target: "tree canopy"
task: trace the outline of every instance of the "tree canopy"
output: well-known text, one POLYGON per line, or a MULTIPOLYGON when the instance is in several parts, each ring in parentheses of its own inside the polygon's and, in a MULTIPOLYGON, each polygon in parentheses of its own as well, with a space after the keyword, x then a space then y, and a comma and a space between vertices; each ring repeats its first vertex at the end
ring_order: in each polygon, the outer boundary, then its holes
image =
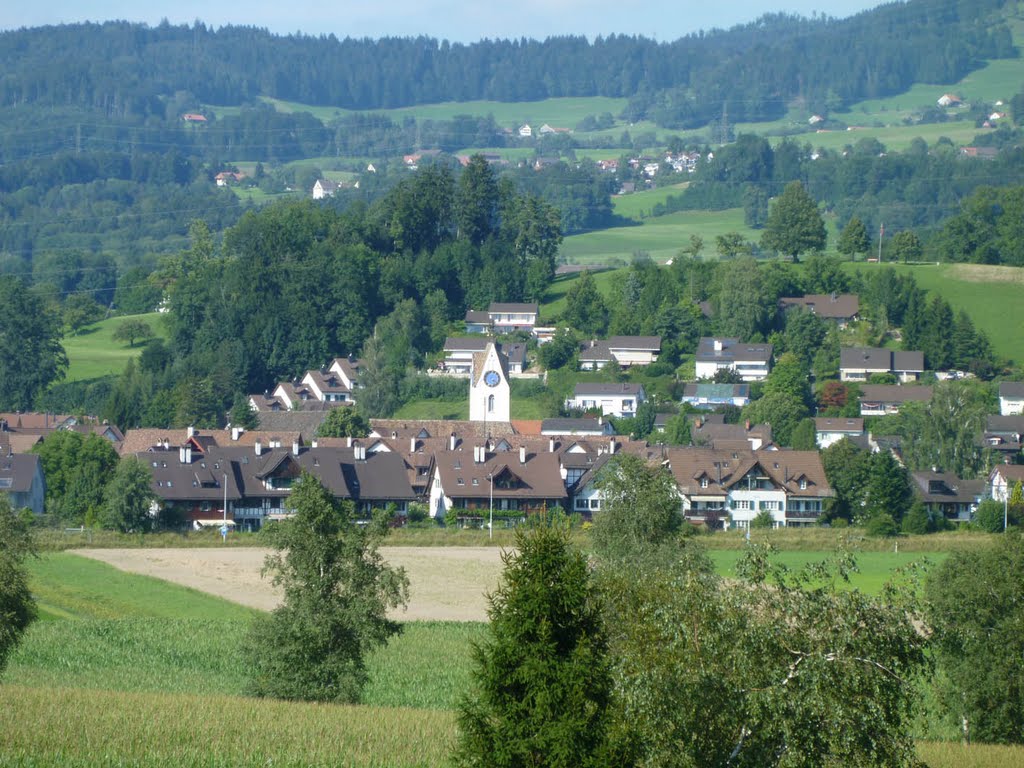
POLYGON ((816 203, 799 181, 793 181, 786 185, 782 194, 772 203, 761 239, 761 245, 765 248, 779 252, 796 258, 804 252, 824 250, 826 242, 826 232, 823 219, 816 203))
POLYGON ((355 520, 351 502, 336 500, 313 476, 304 473, 293 486, 288 502, 295 510, 295 517, 270 526, 266 534, 275 552, 266 558, 264 571, 283 592, 284 602, 270 614, 254 620, 246 645, 253 663, 248 689, 253 695, 286 699, 358 703, 368 678, 365 656, 400 630, 399 624, 387 617, 387 611, 406 603, 409 583, 404 571, 387 566, 377 548, 387 529, 383 519, 361 527, 355 520))
POLYGON ((6 665, 8 659, 26 629, 37 616, 36 604, 30 591, 25 563, 25 559, 34 553, 34 546, 28 527, 12 508, 6 494, 0 494, 0 674, 6 665))

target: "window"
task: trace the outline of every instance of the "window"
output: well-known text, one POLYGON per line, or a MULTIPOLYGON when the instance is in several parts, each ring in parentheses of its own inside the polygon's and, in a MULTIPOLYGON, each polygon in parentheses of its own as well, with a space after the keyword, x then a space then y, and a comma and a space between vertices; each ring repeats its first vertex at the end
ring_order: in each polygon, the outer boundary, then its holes
POLYGON ((592 498, 590 501, 590 508, 596 510, 600 509, 600 498, 592 498))
POLYGON ((700 483, 700 487, 703 488, 707 488, 709 483, 708 482, 708 478, 705 476, 701 478, 700 483))
POLYGON ((799 486, 801 490, 806 490, 807 488, 807 480, 806 478, 802 478, 801 477, 799 486))
POLYGON ((751 504, 749 500, 734 500, 734 508, 738 510, 751 510, 751 504))
POLYGON ((622 400, 622 410, 633 410, 633 400, 622 400))
POLYGON ((472 485, 474 486, 478 486, 479 484, 479 479, 477 478, 473 478, 472 481, 472 485))
POLYGON ((463 478, 457 478, 457 485, 460 486, 464 486, 465 483, 463 478))
POLYGON ((488 396, 487 405, 487 410, 489 413, 493 413, 495 409, 495 398, 493 394, 488 396))

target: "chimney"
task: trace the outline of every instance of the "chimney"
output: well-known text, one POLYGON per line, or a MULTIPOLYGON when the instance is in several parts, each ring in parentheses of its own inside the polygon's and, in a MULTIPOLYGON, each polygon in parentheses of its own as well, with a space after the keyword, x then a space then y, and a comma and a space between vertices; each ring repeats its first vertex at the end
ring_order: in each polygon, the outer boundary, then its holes
POLYGON ((457 441, 456 434, 452 432, 449 439, 449 450, 453 451, 456 449, 456 445, 457 441))
POLYGON ((354 459, 359 462, 363 462, 366 461, 366 450, 365 446, 359 444, 355 444, 353 448, 354 455, 354 459))
POLYGON ((169 440, 165 438, 163 441, 162 446, 164 450, 169 450, 169 440))
POLYGON ((300 452, 300 444, 297 438, 293 440, 292 447, 292 452, 294 456, 298 456, 300 452))
POLYGON ((612 437, 609 444, 609 454, 614 455, 616 451, 616 443, 614 437, 612 437))
POLYGON ((414 453, 416 450, 416 438, 411 436, 410 441, 410 447, 409 449, 410 453, 414 453))
POLYGON ((713 345, 714 351, 719 352, 723 351, 723 344, 721 339, 715 338, 713 341, 713 345))
POLYGON ((262 456, 263 447, 261 439, 257 438, 254 447, 256 456, 262 456))
POLYGON ((751 423, 749 419, 747 419, 744 424, 745 428, 746 431, 750 431, 751 427, 751 423))
POLYGON ((353 446, 353 437, 351 436, 347 436, 346 439, 346 447, 348 448, 352 448, 353 446))
POLYGON ((240 436, 244 430, 241 427, 233 426, 231 430, 231 439, 233 442, 237 442, 240 436))
POLYGON ((549 452, 553 453, 555 452, 555 448, 556 446, 554 438, 550 438, 549 441, 549 452))
POLYGON ((526 446, 520 446, 519 453, 520 464, 526 464, 526 446))
POLYGON ((187 446, 181 446, 179 449, 179 457, 180 463, 185 464, 190 464, 192 460, 192 451, 191 447, 187 446))
POLYGON ((190 438, 194 436, 195 432, 194 427, 190 426, 187 429, 187 438, 190 438))

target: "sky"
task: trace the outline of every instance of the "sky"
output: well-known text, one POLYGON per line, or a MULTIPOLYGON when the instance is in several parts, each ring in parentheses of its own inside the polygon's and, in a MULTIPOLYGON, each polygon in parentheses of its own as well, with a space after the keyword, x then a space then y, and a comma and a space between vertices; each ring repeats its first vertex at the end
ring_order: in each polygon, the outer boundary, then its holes
POLYGON ((456 42, 471 42, 485 38, 543 38, 554 35, 583 34, 590 38, 615 33, 639 34, 662 41, 673 40, 700 29, 725 28, 756 19, 763 14, 783 11, 808 16, 826 11, 838 19, 881 4, 879 0, 734 0, 720 4, 690 0, 539 0, 506 0, 500 4, 481 0, 335 0, 179 0, 173 4, 122 0, 48 0, 36 3, 13 2, 0 12, 0 30, 64 23, 120 19, 157 24, 165 18, 172 23, 191 23, 197 19, 215 27, 231 24, 263 27, 277 33, 334 34, 339 37, 370 37, 427 35, 456 42))

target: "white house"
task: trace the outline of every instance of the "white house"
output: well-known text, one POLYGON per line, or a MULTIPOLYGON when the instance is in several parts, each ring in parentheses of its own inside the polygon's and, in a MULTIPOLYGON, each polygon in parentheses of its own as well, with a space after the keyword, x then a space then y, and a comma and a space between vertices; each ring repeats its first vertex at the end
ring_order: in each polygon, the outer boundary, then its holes
MULTIPOLYGON (((472 364, 475 355, 486 351, 487 345, 491 342, 486 337, 474 336, 472 337, 447 337, 443 350, 445 357, 442 363, 443 370, 447 373, 455 375, 470 375, 472 364)), ((526 345, 521 343, 498 344, 498 350, 505 355, 508 373, 513 376, 521 375, 526 367, 526 345)))
POLYGON ((333 196, 339 188, 339 183, 325 179, 318 179, 314 184, 312 191, 312 196, 314 200, 319 200, 324 198, 333 196))
POLYGON ((1000 382, 999 389, 1000 414, 1005 416, 1008 415, 1019 415, 1024 414, 1024 382, 1000 382))
POLYGON ((988 478, 989 494, 992 499, 1001 502, 1007 501, 1017 482, 1024 483, 1024 465, 1008 464, 1000 464, 993 469, 988 478))
POLYGON ((597 370, 612 361, 623 367, 630 367, 634 365, 648 365, 657 361, 661 346, 661 336, 614 336, 605 341, 594 340, 586 343, 579 356, 579 365, 581 370, 597 370))
POLYGON ((750 384, 721 384, 702 382, 685 384, 682 400, 682 403, 701 409, 713 409, 730 405, 742 408, 749 404, 750 400, 749 394, 750 390, 750 384))
POLYGON ((518 128, 518 135, 522 138, 529 138, 533 136, 533 130, 529 124, 524 124, 518 128))
POLYGON ((712 379, 719 370, 734 370, 739 374, 744 382, 761 381, 767 378, 771 365, 773 346, 767 343, 757 344, 740 343, 736 338, 715 338, 705 337, 700 339, 696 354, 696 378, 701 379, 712 379))
POLYGON ((600 409, 603 416, 628 417, 635 417, 638 406, 647 398, 642 384, 626 383, 617 384, 609 383, 579 383, 575 387, 573 397, 566 401, 566 408, 582 410, 600 409))
POLYGON ((846 437, 853 438, 864 436, 864 418, 838 418, 815 418, 816 442, 819 449, 824 449, 846 437))
POLYGON ((789 451, 713 450, 698 448, 669 449, 667 460, 680 492, 684 516, 693 522, 711 524, 715 521, 744 530, 760 512, 769 512, 775 527, 815 525, 824 508, 825 499, 835 495, 828 483, 819 454, 815 451, 789 451))

